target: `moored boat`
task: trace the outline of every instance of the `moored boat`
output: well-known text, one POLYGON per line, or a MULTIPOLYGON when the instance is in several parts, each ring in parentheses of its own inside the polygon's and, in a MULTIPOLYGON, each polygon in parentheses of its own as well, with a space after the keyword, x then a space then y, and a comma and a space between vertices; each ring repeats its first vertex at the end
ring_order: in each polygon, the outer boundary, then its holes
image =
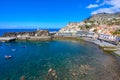
POLYGON ((3 57, 6 59, 11 59, 13 57, 11 55, 7 55, 3 57))

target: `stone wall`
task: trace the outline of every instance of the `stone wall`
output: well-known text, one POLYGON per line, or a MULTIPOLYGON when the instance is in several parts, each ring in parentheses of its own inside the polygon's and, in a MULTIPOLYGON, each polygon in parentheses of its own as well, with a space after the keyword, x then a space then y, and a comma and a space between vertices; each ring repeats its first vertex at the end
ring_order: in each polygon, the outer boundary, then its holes
POLYGON ((3 34, 3 37, 26 37, 39 36, 49 36, 50 35, 48 30, 37 30, 39 31, 29 32, 11 32, 3 34))

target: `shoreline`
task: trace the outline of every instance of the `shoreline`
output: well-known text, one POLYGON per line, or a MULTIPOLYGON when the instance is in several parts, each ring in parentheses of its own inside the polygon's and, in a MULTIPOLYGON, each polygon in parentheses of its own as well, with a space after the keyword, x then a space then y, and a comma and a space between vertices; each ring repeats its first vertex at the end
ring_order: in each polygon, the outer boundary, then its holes
MULTIPOLYGON (((101 47, 103 51, 115 53, 113 54, 120 56, 120 47, 119 47, 116 45, 114 45, 110 43, 103 41, 101 42, 100 40, 92 38, 84 37, 67 37, 63 36, 65 37, 61 36, 43 36, 41 37, 22 37, 18 38, 16 37, 15 41, 43 41, 56 40, 76 40, 77 41, 82 40, 96 45, 100 47, 100 49, 101 47)), ((6 38, 8 37, 3 37, 6 38)))
POLYGON ((55 40, 76 40, 77 41, 82 40, 88 42, 92 44, 94 44, 101 48, 104 52, 111 52, 116 55, 119 56, 120 56, 120 47, 119 47, 116 45, 103 41, 102 42, 97 39, 90 38, 84 37, 56 37, 55 40))
POLYGON ((103 51, 107 52, 111 52, 116 55, 119 56, 120 56, 120 47, 119 47, 116 45, 114 45, 104 41, 101 42, 97 39, 87 38, 83 38, 83 40, 94 44, 100 46, 98 47, 102 48, 103 51))

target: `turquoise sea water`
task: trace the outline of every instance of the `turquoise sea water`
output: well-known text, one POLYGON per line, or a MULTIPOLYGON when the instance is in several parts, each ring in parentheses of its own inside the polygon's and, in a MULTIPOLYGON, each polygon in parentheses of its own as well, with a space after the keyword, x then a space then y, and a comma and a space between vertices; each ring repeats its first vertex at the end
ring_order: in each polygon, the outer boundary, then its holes
POLYGON ((27 80, 120 80, 120 59, 107 53, 105 53, 101 50, 96 45, 84 42, 85 41, 61 41, 57 40, 55 41, 38 41, 34 42, 24 41, 18 42, 4 43, 0 43, 0 80, 20 80, 20 79, 23 75, 26 79, 27 80), (57 76, 57 77, 51 76, 53 77, 49 77, 50 74, 49 74, 48 70, 52 69, 50 68, 54 69, 57 76), (8 60, 7 60, 3 57, 6 55, 12 55, 12 58, 8 60))

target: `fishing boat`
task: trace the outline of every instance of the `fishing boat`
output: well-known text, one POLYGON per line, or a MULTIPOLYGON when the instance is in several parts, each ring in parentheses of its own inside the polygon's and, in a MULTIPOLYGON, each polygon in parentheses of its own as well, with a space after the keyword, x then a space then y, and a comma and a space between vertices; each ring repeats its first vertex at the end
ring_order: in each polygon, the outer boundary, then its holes
POLYGON ((17 50, 15 49, 10 50, 13 51, 13 52, 17 50))
POLYGON ((11 55, 7 55, 3 57, 6 59, 11 59, 13 57, 11 55))
POLYGON ((6 44, 6 46, 10 46, 10 44, 6 44))
POLYGON ((22 48, 26 48, 28 46, 22 46, 22 48))

